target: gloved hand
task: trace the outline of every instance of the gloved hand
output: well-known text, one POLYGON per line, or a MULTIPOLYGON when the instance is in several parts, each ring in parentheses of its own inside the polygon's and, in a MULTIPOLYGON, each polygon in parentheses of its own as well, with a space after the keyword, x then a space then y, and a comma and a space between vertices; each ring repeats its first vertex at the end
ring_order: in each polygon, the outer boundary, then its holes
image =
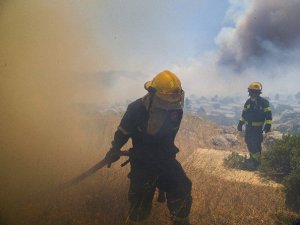
POLYGON ((243 131, 242 130, 243 123, 240 121, 237 127, 238 132, 239 131, 243 131))
POLYGON ((263 132, 264 131, 266 133, 270 132, 271 129, 271 125, 269 124, 265 124, 263 132))
POLYGON ((107 153, 105 157, 106 160, 107 158, 108 162, 108 167, 109 169, 111 165, 114 161, 115 162, 120 159, 120 151, 119 149, 111 148, 107 153))

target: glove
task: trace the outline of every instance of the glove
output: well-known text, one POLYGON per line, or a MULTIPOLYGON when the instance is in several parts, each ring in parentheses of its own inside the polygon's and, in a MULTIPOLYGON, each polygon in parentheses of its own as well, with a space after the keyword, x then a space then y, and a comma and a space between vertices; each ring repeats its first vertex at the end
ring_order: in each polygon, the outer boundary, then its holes
POLYGON ((237 127, 238 132, 239 131, 243 131, 242 130, 243 123, 240 121, 237 127))
POLYGON ((265 124, 264 129, 265 134, 266 133, 270 132, 271 126, 270 124, 265 124))
POLYGON ((111 148, 107 153, 105 157, 106 160, 108 160, 108 168, 110 168, 111 164, 119 160, 120 158, 120 151, 119 149, 111 148))

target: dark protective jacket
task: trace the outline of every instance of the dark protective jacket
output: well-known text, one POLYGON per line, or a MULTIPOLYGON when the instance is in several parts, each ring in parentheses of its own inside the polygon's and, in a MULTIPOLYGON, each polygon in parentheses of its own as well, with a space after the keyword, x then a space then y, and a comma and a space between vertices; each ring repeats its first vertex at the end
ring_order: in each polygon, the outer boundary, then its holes
POLYGON ((151 135, 147 133, 147 124, 149 117, 149 113, 142 101, 141 98, 129 104, 129 105, 121 121, 117 131, 115 132, 114 139, 112 144, 114 149, 121 149, 124 144, 131 138, 133 147, 131 151, 131 156, 135 161, 148 162, 146 163, 157 162, 172 158, 175 158, 176 153, 180 150, 174 144, 175 137, 177 133, 182 119, 183 109, 169 110, 165 120, 161 128, 155 135, 151 135))
POLYGON ((182 224, 188 224, 188 220, 192 202, 191 192, 192 184, 180 164, 175 158, 178 150, 174 143, 175 137, 177 133, 182 119, 183 112, 180 108, 165 111, 156 105, 156 107, 153 106, 154 102, 150 101, 148 105, 143 97, 130 104, 127 109, 114 136, 112 147, 117 151, 131 138, 133 147, 130 151, 130 159, 131 169, 128 175, 130 179, 130 185, 128 195, 128 199, 130 203, 129 219, 132 223, 137 224, 144 221, 149 217, 152 205, 155 189, 158 188, 162 191, 166 192, 167 205, 174 221, 178 220, 182 224), (154 115, 162 115, 163 116, 156 120, 154 115), (158 129, 149 129, 154 127, 158 129), (150 125, 148 128, 148 120, 150 125))
POLYGON ((269 127, 272 123, 272 115, 270 105, 268 100, 260 96, 258 96, 256 101, 251 101, 250 97, 244 105, 244 107, 240 121, 242 123, 246 123, 246 132, 248 130, 247 129, 256 128, 261 128, 260 131, 264 125, 269 125, 269 127))

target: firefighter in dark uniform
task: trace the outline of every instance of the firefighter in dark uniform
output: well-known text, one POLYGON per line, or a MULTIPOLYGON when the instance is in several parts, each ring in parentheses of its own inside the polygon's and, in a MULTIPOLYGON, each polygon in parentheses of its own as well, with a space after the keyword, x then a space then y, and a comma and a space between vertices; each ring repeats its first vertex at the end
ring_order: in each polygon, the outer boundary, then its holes
POLYGON ((128 196, 130 206, 128 223, 132 225, 144 224, 150 214, 155 189, 158 188, 166 193, 167 204, 174 225, 190 225, 189 220, 189 215, 192 203, 191 190, 192 185, 190 180, 186 175, 180 164, 176 159, 176 155, 179 150, 175 145, 174 141, 180 125, 183 113, 183 109, 184 93, 181 87, 181 82, 175 74, 169 71, 164 71, 155 76, 153 80, 145 83, 145 88, 148 92, 145 96, 129 104, 127 109, 114 136, 112 143, 112 147, 106 156, 111 162, 118 160, 120 151, 123 145, 131 138, 133 147, 130 151, 130 158, 131 170, 128 176, 130 180, 130 186, 128 196))
POLYGON ((248 150, 250 154, 250 162, 254 163, 254 170, 258 166, 261 152, 262 148, 261 146, 263 139, 263 132, 267 133, 270 131, 272 122, 272 115, 270 105, 268 100, 260 96, 262 89, 262 84, 258 82, 253 82, 249 85, 248 90, 250 98, 246 101, 237 129, 238 131, 242 131, 243 124, 246 124, 245 137, 245 141, 247 145, 248 150))

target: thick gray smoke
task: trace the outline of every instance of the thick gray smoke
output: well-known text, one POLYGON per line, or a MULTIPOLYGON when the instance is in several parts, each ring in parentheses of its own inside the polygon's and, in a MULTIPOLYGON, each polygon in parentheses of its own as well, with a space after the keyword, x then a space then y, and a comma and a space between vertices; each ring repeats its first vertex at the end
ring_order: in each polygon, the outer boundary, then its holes
MULTIPOLYGON (((107 54, 103 51, 98 51, 93 44, 93 39, 85 23, 85 18, 77 9, 77 4, 81 4, 81 9, 87 9, 85 4, 78 1, 45 1, 30 0, 26 1, 0 1, 0 122, 0 175, 1 179, 0 192, 0 224, 12 224, 12 220, 17 220, 17 214, 22 201, 30 195, 56 184, 73 171, 78 173, 91 157, 102 157, 97 151, 97 147, 87 132, 82 128, 82 124, 87 124, 86 117, 78 112, 75 106, 77 102, 99 102, 106 98, 99 82, 96 86, 90 82, 86 82, 81 74, 99 69, 108 62, 107 54)), ((20 220, 16 224, 22 223, 20 220)))
POLYGON ((295 59, 295 51, 299 51, 300 43, 300 0, 290 0, 286 1, 278 0, 253 0, 248 2, 249 5, 245 6, 246 10, 235 22, 235 27, 227 27, 223 28, 218 37, 217 42, 219 46, 219 63, 222 65, 228 65, 237 71, 241 71, 254 65, 257 67, 267 63, 274 62, 289 63, 295 59))

